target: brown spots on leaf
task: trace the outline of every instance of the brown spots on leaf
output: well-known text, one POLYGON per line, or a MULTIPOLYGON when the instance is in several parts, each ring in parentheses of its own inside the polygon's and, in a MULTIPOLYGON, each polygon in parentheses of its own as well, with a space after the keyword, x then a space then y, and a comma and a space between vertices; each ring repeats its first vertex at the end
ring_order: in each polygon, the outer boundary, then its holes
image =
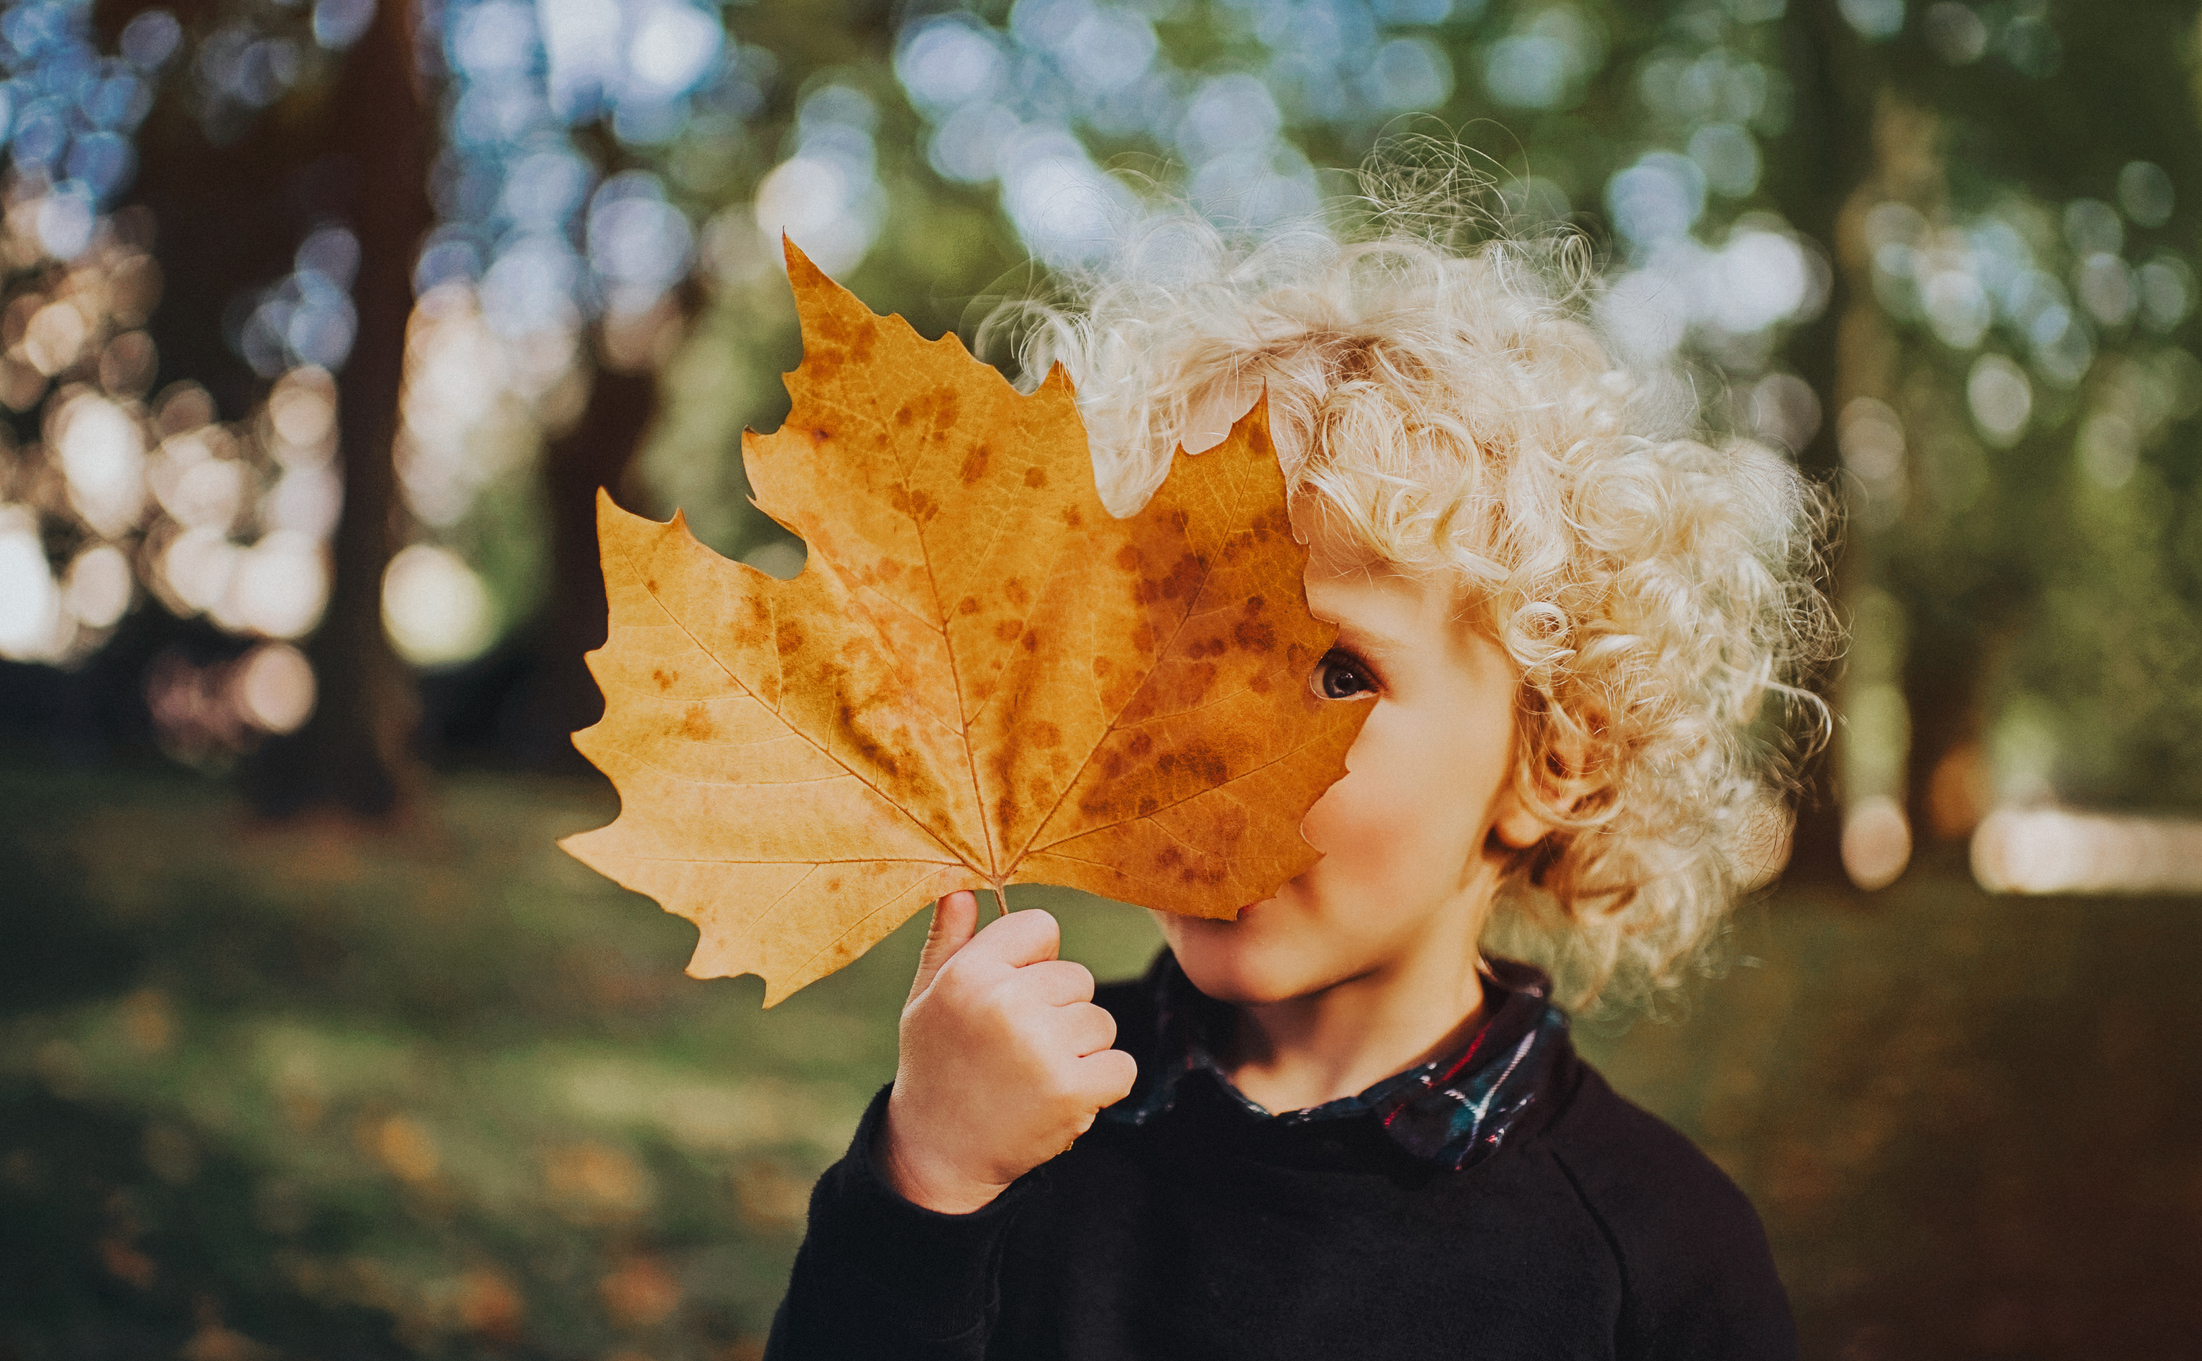
POLYGON ((1012 576, 1004 582, 1002 590, 1007 599, 1018 608, 1025 608, 1032 601, 1032 593, 1022 580, 1012 576))
POLYGON ((1226 875, 1226 868, 1219 858, 1212 856, 1189 857, 1180 847, 1173 844, 1165 847, 1154 856, 1154 869, 1162 876, 1174 875, 1181 883, 1211 885, 1222 882, 1226 875))
POLYGON ((1142 604, 1151 604, 1157 600, 1190 601, 1197 593, 1205 578, 1209 564, 1204 556, 1192 553, 1181 554, 1167 575, 1157 578, 1147 578, 1139 582, 1134 590, 1135 599, 1142 604))
POLYGON ((1166 774, 1190 779, 1211 787, 1222 784, 1228 779, 1228 765, 1222 753, 1207 741, 1197 739, 1176 750, 1164 752, 1156 763, 1158 769, 1166 774))
POLYGON ((1020 645, 1027 653, 1036 652, 1040 644, 1040 634, 1036 631, 1028 630, 1023 633, 1020 645))
POLYGON ((939 513, 939 504, 931 495, 921 490, 911 490, 899 484, 889 486, 887 496, 890 507, 900 513, 921 524, 927 523, 939 513))
POLYGON ((956 607, 957 613, 966 616, 974 615, 980 611, 980 605, 975 597, 967 595, 959 601, 956 607))
POLYGON ((878 738, 862 723, 863 713, 844 702, 836 705, 829 748, 845 766, 873 770, 890 782, 899 777, 901 770, 901 755, 878 738))
POLYGON ((1157 874, 1174 874, 1179 883, 1222 883, 1224 879, 1224 863, 1209 853, 1196 859, 1177 846, 1167 846, 1154 854, 1154 869, 1157 874))
POLYGON ((914 422, 914 413, 910 403, 903 403, 896 410, 893 416, 894 425, 906 428, 914 422))
POLYGON ((824 886, 825 890, 828 894, 839 893, 844 883, 840 876, 829 877, 824 886))
POLYGON ((661 692, 669 691, 674 686, 678 679, 677 674, 668 671, 663 668, 656 668, 651 672, 651 677, 661 692))
POLYGON ((1136 572, 1140 570, 1143 564, 1142 555, 1136 546, 1125 544, 1115 555, 1113 561, 1118 568, 1125 571, 1136 572))
POLYGON ((1142 732, 1134 735, 1128 744, 1127 750, 1133 758, 1143 759, 1149 755, 1153 748, 1153 740, 1149 734, 1142 732))
POLYGON ((1102 679, 1111 675, 1115 668, 1113 661, 1105 656, 1095 656, 1091 663, 1091 671, 1095 678, 1102 679))
POLYGON ((861 366, 869 362, 878 337, 878 321, 867 314, 860 317, 844 311, 831 313, 805 313, 806 343, 804 370, 829 374, 842 363, 861 366))
POLYGON ((679 735, 691 741, 704 742, 709 741, 716 736, 717 731, 706 706, 700 703, 688 705, 679 728, 679 735))
POLYGON ((1028 739, 1033 746, 1042 750, 1053 750, 1061 746, 1063 739, 1062 731, 1055 723, 1040 720, 1031 725, 1027 733, 1028 739))
POLYGON ((1132 645, 1138 653, 1151 655, 1156 649, 1157 636, 1153 627, 1149 624, 1143 622, 1134 628, 1131 638, 1132 645))
POLYGON ((1083 515, 1077 507, 1066 507, 1063 512, 1062 518, 1066 527, 1073 529, 1081 529, 1084 524, 1083 515))
POLYGON ((801 649, 804 639, 803 634, 796 624, 789 622, 781 622, 775 631, 775 645, 778 655, 784 658, 790 657, 801 649))
POLYGON ((1181 556, 1168 577, 1163 580, 1163 592, 1165 597, 1173 600, 1188 599, 1197 591, 1207 571, 1208 563, 1203 555, 1188 553, 1181 556))
POLYGON ((1024 484, 1030 489, 1040 489, 1047 485, 1048 478, 1045 469, 1036 465, 1027 469, 1024 475, 1024 484))
POLYGON ((659 593, 659 583, 654 577, 646 579, 644 585, 646 592, 654 596, 659 593))
POLYGON ((1247 688, 1256 695, 1266 695, 1270 693, 1273 685, 1269 675, 1265 672, 1257 672, 1247 680, 1247 688))
POLYGON ((959 472, 959 479, 964 486, 973 486, 984 478, 990 459, 990 452, 986 446, 982 444, 972 450, 967 456, 959 472))
POLYGON ((1004 619, 995 625, 994 634, 996 640, 1004 643, 1015 642, 1023 631, 1021 623, 1013 619, 1004 619))
POLYGON ((1234 642, 1243 650, 1263 654, 1273 651, 1277 642, 1274 628, 1264 620, 1243 620, 1235 626, 1233 633, 1234 642))

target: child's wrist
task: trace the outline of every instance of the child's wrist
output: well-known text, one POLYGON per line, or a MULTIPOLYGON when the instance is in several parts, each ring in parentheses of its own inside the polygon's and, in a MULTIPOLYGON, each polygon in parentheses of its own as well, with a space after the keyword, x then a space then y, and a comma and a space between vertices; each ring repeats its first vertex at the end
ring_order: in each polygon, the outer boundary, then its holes
POLYGON ((992 1202, 1010 1185, 973 1178, 909 1150, 895 1136, 891 1121, 883 1123, 874 1141, 873 1162, 881 1181, 898 1196, 912 1204, 939 1213, 956 1215, 974 1213, 992 1202))

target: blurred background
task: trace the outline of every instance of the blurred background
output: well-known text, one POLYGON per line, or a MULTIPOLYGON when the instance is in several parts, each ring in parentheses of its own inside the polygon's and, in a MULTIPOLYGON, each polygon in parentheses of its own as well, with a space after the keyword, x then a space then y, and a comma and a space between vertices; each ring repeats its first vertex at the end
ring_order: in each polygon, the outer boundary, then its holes
MULTIPOLYGON (((1106 248, 1104 224, 1164 187, 1224 222, 1255 225, 1312 209, 1385 136, 1450 130, 1490 168, 1507 229, 1581 228, 1610 272, 1596 310, 1639 361, 1674 364, 1724 431, 1772 442, 1840 493, 1848 530, 1828 569, 1854 641, 1822 683, 1842 719, 1799 804, 1785 874, 1738 917, 1725 968, 1652 1017, 1586 1017, 1582 1043, 1627 1092, 1696 1136, 1760 1204, 1814 1358, 2191 1356, 2202 1343, 2202 507, 2196 257, 2202 242, 2202 92, 2197 4, 2152 0, 1023 0, 1011 5, 797 0, 7 0, 0 4, 0 1245, 0 1357, 755 1357, 799 1235, 805 1193, 891 1065, 913 931, 764 1016, 758 983, 682 977, 694 930, 560 856, 553 838, 609 819, 615 803, 566 741, 600 704, 580 659, 604 634, 591 505, 596 487, 781 576, 803 549, 747 505, 737 432, 777 426, 799 347, 776 246, 783 229, 876 309, 969 337, 990 305, 1106 248)), ((1142 913, 1036 890, 1103 975, 1139 970, 1157 940, 1142 913)))

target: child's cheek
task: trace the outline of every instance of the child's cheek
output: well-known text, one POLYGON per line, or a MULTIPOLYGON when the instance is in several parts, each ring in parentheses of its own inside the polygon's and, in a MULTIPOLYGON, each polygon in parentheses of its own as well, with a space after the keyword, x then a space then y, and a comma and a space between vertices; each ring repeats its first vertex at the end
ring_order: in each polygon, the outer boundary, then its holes
POLYGON ((1422 777, 1410 732, 1402 732, 1396 716, 1379 708, 1365 728, 1349 762, 1349 773, 1326 791, 1310 811, 1303 827, 1310 843, 1325 854, 1315 873, 1326 897, 1352 906, 1357 915, 1368 912, 1373 900, 1397 902, 1402 879, 1425 857, 1425 830, 1443 811, 1430 805, 1433 792, 1443 801, 1443 791, 1432 791, 1422 777))
POLYGON ((1352 905, 1355 917, 1365 919, 1376 903, 1409 915, 1457 889, 1462 870, 1480 846, 1482 821, 1503 768, 1504 745, 1470 739, 1478 730, 1451 711, 1427 712, 1431 706, 1385 703, 1372 714, 1349 758, 1349 774, 1331 787, 1313 807, 1304 825, 1309 841, 1325 854, 1315 873, 1326 899, 1352 905))
POLYGON ((1377 770, 1356 770, 1332 785, 1310 810, 1303 827, 1309 842, 1324 854, 1326 865, 1359 865, 1381 860, 1397 834, 1396 818, 1405 811, 1380 783, 1377 770))

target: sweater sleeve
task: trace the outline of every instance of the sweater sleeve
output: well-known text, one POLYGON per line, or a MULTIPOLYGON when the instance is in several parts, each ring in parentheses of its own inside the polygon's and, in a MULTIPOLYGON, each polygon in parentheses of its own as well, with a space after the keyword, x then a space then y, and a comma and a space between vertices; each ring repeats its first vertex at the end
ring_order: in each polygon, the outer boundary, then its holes
POLYGON ((885 1183, 871 1157, 874 1136, 883 1119, 889 1088, 882 1088, 866 1110, 846 1155, 822 1176, 810 1198, 807 1230, 765 1351, 766 1361, 838 1361, 842 1358, 905 1358, 909 1361, 977 1361, 985 1355, 998 1310, 1000 1265, 1007 1232, 1038 1174, 1029 1174, 981 1210, 959 1216, 935 1212, 905 1200, 885 1183))
POLYGON ((1760 1219, 1744 1193, 1686 1137, 1621 1097, 1586 1067, 1584 1088, 1571 1111, 1561 1161, 1608 1238, 1625 1278, 1625 1299, 1617 1330, 1615 1356, 1626 1361, 1793 1361, 1799 1352, 1793 1319, 1760 1219))

